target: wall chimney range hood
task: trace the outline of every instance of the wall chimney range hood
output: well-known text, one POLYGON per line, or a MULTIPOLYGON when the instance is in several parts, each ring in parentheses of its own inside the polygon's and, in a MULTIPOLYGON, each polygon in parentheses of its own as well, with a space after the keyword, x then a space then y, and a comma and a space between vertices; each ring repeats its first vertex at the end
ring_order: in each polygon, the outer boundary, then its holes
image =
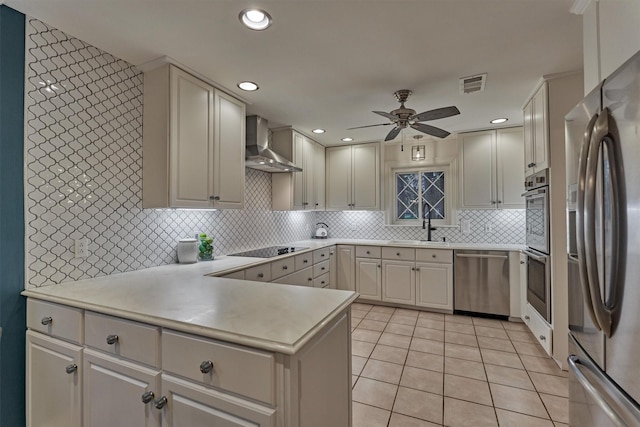
POLYGON ((298 167, 290 161, 269 148, 269 138, 268 121, 256 115, 246 116, 246 157, 245 166, 251 168, 273 173, 284 172, 301 172, 302 168, 298 167))

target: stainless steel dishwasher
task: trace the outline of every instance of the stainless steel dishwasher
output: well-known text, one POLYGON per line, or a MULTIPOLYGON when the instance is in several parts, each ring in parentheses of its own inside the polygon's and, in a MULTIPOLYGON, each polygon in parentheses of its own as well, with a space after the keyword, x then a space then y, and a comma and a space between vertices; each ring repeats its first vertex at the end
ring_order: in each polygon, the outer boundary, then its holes
POLYGON ((454 272, 454 311, 460 311, 505 316, 509 316, 510 312, 509 265, 507 251, 467 250, 455 250, 454 272))

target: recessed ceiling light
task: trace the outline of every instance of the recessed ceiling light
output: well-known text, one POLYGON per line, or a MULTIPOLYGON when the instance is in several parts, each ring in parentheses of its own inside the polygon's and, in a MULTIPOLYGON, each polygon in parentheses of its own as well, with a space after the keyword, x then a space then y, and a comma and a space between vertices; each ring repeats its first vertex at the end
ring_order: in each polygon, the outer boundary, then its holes
POLYGON ((237 84, 237 86, 241 89, 247 91, 255 91, 259 89, 259 87, 256 83, 249 81, 244 81, 237 84))
POLYGON ((239 18, 243 25, 250 29, 259 31, 264 30, 271 26, 272 22, 272 18, 266 11, 259 9, 245 9, 240 13, 239 18))
POLYGON ((347 137, 343 138, 340 140, 344 142, 349 142, 353 141, 353 138, 347 137))
POLYGON ((509 120, 506 118, 497 118, 490 121, 491 124, 499 124, 507 122, 509 120))
POLYGON ((324 129, 316 128, 318 129, 313 129, 312 132, 317 134, 321 134, 325 133, 325 130, 324 129))

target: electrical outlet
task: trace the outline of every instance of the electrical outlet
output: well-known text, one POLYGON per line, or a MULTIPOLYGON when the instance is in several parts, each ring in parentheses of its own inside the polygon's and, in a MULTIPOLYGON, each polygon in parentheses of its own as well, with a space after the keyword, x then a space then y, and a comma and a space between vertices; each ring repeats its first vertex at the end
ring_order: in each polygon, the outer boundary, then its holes
POLYGON ((485 232, 488 233, 493 233, 493 227, 492 223, 486 223, 485 226, 485 232))
POLYGON ((470 220, 466 219, 462 219, 460 223, 460 226, 462 234, 469 234, 471 233, 470 228, 470 220))
POLYGON ((356 222, 352 222, 350 226, 351 231, 357 231, 357 224, 356 222))
POLYGON ((80 238, 82 239, 75 239, 74 242, 74 250, 75 258, 87 258, 89 255, 89 240, 85 238, 80 238))

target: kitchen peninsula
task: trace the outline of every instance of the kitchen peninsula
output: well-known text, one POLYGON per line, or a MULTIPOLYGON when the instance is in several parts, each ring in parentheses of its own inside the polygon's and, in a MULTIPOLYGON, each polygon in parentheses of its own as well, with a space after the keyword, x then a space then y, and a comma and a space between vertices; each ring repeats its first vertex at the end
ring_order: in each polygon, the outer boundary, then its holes
POLYGON ((116 416, 125 425, 208 425, 223 422, 230 426, 302 426, 351 425, 351 380, 350 305, 358 295, 352 292, 208 277, 214 268, 227 269, 253 261, 246 258, 227 257, 215 262, 165 266, 23 291, 28 300, 27 362, 30 366, 27 387, 30 426, 42 425, 44 419, 65 417, 66 421, 57 425, 98 425, 116 416), (108 401, 98 397, 110 395, 108 401))

